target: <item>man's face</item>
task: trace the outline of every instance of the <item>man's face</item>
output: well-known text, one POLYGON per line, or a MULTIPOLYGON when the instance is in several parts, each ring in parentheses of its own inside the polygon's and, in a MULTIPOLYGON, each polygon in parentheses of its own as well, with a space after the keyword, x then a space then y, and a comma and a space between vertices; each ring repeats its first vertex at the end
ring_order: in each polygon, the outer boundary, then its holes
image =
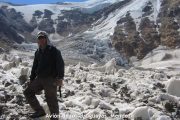
POLYGON ((38 45, 40 48, 44 48, 47 44, 47 42, 46 37, 41 36, 39 37, 38 38, 38 45))

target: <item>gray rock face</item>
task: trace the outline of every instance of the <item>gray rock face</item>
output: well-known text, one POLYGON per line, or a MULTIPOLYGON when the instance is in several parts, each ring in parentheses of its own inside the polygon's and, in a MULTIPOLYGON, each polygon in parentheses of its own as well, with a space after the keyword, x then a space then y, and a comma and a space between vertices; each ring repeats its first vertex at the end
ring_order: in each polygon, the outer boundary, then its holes
POLYGON ((161 42, 162 44, 171 48, 174 48, 178 46, 179 48, 180 44, 180 35, 178 30, 180 27, 179 28, 180 20, 180 12, 176 12, 180 10, 179 6, 180 2, 180 1, 176 1, 174 0, 172 1, 168 0, 164 0, 162 3, 162 7, 161 11, 159 15, 159 22, 161 23, 160 30, 161 34, 160 39, 161 37, 161 42))
POLYGON ((38 26, 37 20, 36 19, 34 15, 33 17, 30 22, 30 23, 34 29, 38 26))
POLYGON ((33 31, 33 27, 26 22, 23 18, 22 14, 21 13, 16 11, 16 10, 12 8, 10 9, 5 6, 2 6, 0 9, 0 27, 1 25, 0 30, 0 40, 6 40, 10 42, 15 42, 20 43, 25 40, 24 39, 22 36, 24 33, 25 32, 31 32, 33 31))
POLYGON ((116 50, 122 53, 128 58, 132 56, 137 56, 138 59, 142 59, 145 55, 155 48, 160 45, 164 45, 171 48, 174 48, 180 45, 180 38, 178 30, 179 29, 180 17, 179 13, 177 12, 179 8, 178 6, 179 2, 174 0, 172 1, 168 0, 164 0, 162 3, 159 15, 157 21, 155 21, 151 20, 149 16, 154 12, 154 9, 152 4, 150 1, 142 10, 143 14, 139 25, 139 28, 136 28, 136 24, 134 20, 128 12, 125 17, 121 18, 117 23, 117 28, 116 26, 115 31, 112 37, 112 43, 116 50), (158 25, 161 24, 161 26, 158 25))
POLYGON ((133 0, 124 0, 126 1, 121 1, 108 6, 94 13, 93 13, 97 18, 98 19, 104 16, 107 17, 110 13, 115 11, 116 10, 121 8, 125 6, 123 5, 125 5, 133 0))
POLYGON ((54 33, 55 32, 55 28, 53 26, 54 23, 52 19, 48 18, 46 19, 44 19, 39 23, 38 28, 40 30, 45 31, 49 33, 54 33))
POLYGON ((33 15, 34 16, 39 17, 37 18, 41 18, 41 15, 44 13, 38 10, 37 9, 33 15))
POLYGON ((49 10, 46 9, 44 10, 44 14, 43 18, 51 18, 51 14, 52 16, 53 14, 54 13, 49 10))
POLYGON ((153 10, 153 6, 151 2, 147 2, 149 3, 144 7, 142 11, 145 13, 141 16, 147 16, 151 14, 152 14, 153 10))
POLYGON ((91 15, 87 13, 84 13, 77 9, 74 10, 66 11, 67 10, 61 11, 63 15, 58 17, 57 22, 57 33, 61 35, 66 36, 72 33, 73 34, 87 30, 96 19, 91 15))

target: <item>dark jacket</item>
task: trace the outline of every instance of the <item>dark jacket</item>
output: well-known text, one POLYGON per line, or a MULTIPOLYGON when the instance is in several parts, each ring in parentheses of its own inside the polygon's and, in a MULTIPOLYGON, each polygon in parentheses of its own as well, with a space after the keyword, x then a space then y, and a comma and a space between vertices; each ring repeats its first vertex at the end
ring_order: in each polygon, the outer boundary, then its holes
POLYGON ((59 79, 63 79, 64 75, 64 63, 63 59, 61 55, 61 53, 57 48, 53 46, 47 45, 45 49, 44 50, 38 49, 37 50, 35 53, 35 56, 32 69, 31 72, 30 79, 31 81, 35 79, 37 77, 42 78, 51 77, 59 79))

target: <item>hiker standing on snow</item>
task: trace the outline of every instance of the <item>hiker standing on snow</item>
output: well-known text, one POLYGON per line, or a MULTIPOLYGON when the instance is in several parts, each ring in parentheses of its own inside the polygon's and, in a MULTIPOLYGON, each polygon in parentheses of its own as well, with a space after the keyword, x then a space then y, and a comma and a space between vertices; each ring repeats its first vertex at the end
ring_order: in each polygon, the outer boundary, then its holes
MULTIPOLYGON (((37 118, 43 116, 47 115, 46 114, 44 110, 40 105, 39 102, 36 97, 35 94, 43 90, 44 90, 45 94, 45 96, 51 115, 59 115, 59 109, 57 97, 57 86, 62 86, 63 82, 64 72, 64 63, 61 53, 58 49, 51 45, 50 44, 47 33, 43 31, 39 32, 37 37, 38 41, 38 46, 40 47, 36 50, 33 64, 30 77, 30 82, 24 93, 25 96, 27 101, 35 112, 30 115, 31 118, 37 118)), ((53 120, 57 119, 59 118, 50 118, 53 120)))

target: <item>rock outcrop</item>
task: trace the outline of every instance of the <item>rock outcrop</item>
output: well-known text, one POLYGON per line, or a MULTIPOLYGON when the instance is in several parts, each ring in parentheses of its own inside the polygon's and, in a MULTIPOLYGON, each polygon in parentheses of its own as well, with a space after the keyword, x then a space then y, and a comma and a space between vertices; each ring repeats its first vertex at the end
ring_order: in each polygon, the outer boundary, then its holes
MULTIPOLYGON (((23 18, 22 14, 19 12, 18 12, 13 8, 7 8, 6 6, 2 6, 0 9, 0 27, 1 25, 0 30, 0 40, 4 40, 9 42, 7 43, 10 43, 15 42, 20 43, 24 41, 25 41, 24 37, 25 37, 24 35, 33 31, 33 27, 26 22, 23 18)), ((28 37, 26 40, 29 40, 28 37)))
POLYGON ((157 17, 158 17, 156 22, 154 19, 152 19, 152 15, 156 12, 153 7, 153 3, 149 2, 147 4, 142 10, 143 13, 141 18, 137 18, 141 21, 137 25, 137 20, 133 19, 132 15, 128 12, 125 16, 118 21, 116 26, 115 31, 112 37, 112 44, 115 48, 118 51, 128 58, 132 56, 137 56, 138 59, 142 59, 145 55, 160 45, 163 45, 171 48, 175 48, 180 46, 180 36, 179 32, 180 16, 179 12, 178 12, 180 9, 178 5, 180 4, 179 1, 175 1, 175 0, 172 1, 168 0, 164 0, 161 5, 160 11, 157 17))

